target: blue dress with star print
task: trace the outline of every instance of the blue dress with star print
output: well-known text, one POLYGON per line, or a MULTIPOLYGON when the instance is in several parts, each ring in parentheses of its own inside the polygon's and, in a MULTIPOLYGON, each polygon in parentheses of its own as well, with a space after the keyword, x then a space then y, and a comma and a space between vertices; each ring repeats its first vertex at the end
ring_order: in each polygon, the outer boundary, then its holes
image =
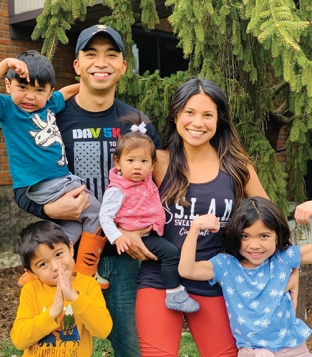
POLYGON ((211 259, 214 269, 214 278, 208 281, 212 285, 218 282, 222 288, 226 304, 232 331, 238 348, 266 348, 273 352, 285 348, 296 347, 305 342, 312 331, 302 320, 296 318, 289 292, 284 291, 293 268, 300 268, 300 247, 292 246, 282 252, 278 251, 272 256, 257 267, 252 269, 244 268, 235 257, 221 253, 211 259))

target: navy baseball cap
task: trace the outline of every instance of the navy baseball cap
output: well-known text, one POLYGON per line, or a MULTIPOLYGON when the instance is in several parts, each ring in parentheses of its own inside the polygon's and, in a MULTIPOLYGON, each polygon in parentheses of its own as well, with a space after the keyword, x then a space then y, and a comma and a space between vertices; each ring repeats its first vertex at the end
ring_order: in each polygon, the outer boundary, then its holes
POLYGON ((112 28, 108 26, 104 25, 95 25, 90 27, 83 30, 80 34, 77 41, 75 53, 76 58, 77 58, 79 50, 83 50, 91 39, 96 35, 101 34, 106 34, 112 39, 115 44, 117 48, 123 55, 124 57, 124 45, 121 38, 120 34, 112 28))

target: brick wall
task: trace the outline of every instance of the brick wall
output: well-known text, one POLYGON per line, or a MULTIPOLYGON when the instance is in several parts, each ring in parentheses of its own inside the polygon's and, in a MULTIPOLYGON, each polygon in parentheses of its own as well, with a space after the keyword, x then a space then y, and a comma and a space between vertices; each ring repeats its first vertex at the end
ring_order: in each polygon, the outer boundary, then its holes
MULTIPOLYGON (((21 229, 31 222, 37 220, 34 216, 20 210, 13 200, 12 183, 9 172, 9 168, 7 154, 4 138, 0 127, 0 251, 14 250, 15 242, 21 229)), ((0 61, 8 57, 15 57, 19 54, 29 49, 33 49, 41 51, 42 43, 33 41, 11 40, 10 35, 8 12, 8 1, 14 0, 0 0, 0 61)), ((72 47, 59 45, 53 60, 53 64, 56 74, 57 89, 69 84, 75 83, 75 73, 72 65, 74 58, 74 50, 72 47)), ((0 93, 5 94, 4 78, 0 78, 0 93)))

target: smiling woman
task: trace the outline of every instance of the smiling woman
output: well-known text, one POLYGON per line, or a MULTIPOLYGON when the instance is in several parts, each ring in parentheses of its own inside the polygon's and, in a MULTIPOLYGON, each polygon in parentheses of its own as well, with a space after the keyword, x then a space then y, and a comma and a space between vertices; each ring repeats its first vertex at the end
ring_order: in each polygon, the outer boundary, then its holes
POLYGON ((203 145, 210 145, 210 141, 214 136, 216 132, 218 120, 218 113, 216 105, 211 98, 203 93, 201 93, 191 97, 187 102, 185 106, 175 120, 177 133, 183 139, 185 151, 189 145, 192 149, 193 148, 203 145))
MULTIPOLYGON (((164 238, 180 249, 189 230, 198 215, 213 213, 215 217, 215 224, 222 226, 218 232, 211 229, 206 235, 198 231, 197 259, 207 260, 221 251, 220 237, 235 208, 236 202, 241 201, 244 196, 256 195, 267 196, 261 185, 250 160, 240 143, 229 113, 228 103, 225 95, 215 83, 206 79, 192 78, 180 86, 173 97, 165 123, 163 150, 157 150, 157 159, 153 172, 153 177, 159 189, 166 214, 166 224, 164 230, 164 238)), ((158 261, 142 261, 138 279, 138 288, 136 310, 136 318, 142 356, 162 356, 167 353, 174 356, 178 354, 183 317, 183 313, 167 311, 163 306, 166 290, 160 278, 161 267, 158 261)), ((237 349, 230 328, 224 301, 220 287, 210 285, 206 282, 187 279, 181 279, 181 283, 185 286, 190 296, 200 304, 199 312, 184 315, 202 357, 219 356, 237 356, 237 349)))

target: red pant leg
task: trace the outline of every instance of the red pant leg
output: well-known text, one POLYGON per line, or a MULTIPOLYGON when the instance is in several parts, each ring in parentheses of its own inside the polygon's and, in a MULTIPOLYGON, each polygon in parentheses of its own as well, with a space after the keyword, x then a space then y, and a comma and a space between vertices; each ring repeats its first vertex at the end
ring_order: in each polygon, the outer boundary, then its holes
POLYGON ((138 289, 136 303, 136 323, 138 334, 140 347, 141 357, 178 357, 183 321, 183 313, 167 309, 165 303, 165 290, 160 290, 152 288, 145 288, 143 289, 138 289))
POLYGON ((198 312, 194 313, 186 314, 186 319, 190 330, 200 353, 201 357, 237 357, 238 353, 234 338, 231 332, 230 327, 229 320, 223 297, 207 297, 190 294, 190 296, 200 304, 200 308, 198 312))

